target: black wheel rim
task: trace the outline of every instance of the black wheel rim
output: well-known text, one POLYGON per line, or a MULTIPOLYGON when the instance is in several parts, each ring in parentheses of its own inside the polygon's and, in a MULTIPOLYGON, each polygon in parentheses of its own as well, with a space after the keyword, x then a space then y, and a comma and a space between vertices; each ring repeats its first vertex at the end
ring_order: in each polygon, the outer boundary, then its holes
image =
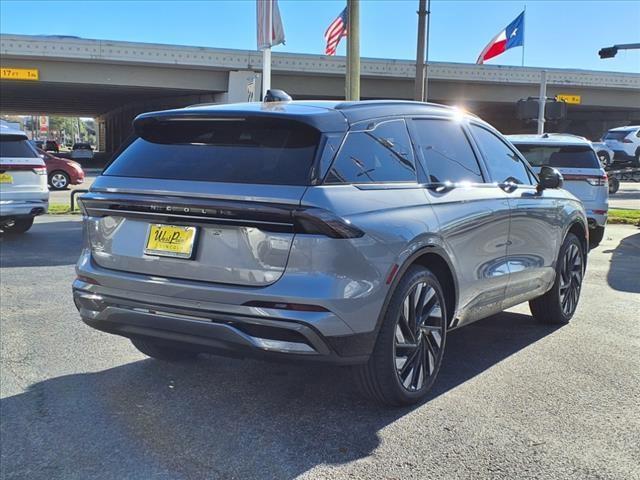
POLYGON ((560 285, 559 294, 561 306, 563 313, 568 316, 573 314, 577 306, 579 298, 583 274, 583 262, 582 255, 578 246, 572 242, 567 249, 563 258, 560 271, 560 285))
POLYGON ((442 306, 435 289, 426 282, 421 282, 414 286, 408 293, 403 301, 396 325, 394 344, 394 358, 397 376, 400 382, 406 390, 415 392, 420 390, 428 384, 436 371, 441 359, 444 335, 444 318, 442 306))

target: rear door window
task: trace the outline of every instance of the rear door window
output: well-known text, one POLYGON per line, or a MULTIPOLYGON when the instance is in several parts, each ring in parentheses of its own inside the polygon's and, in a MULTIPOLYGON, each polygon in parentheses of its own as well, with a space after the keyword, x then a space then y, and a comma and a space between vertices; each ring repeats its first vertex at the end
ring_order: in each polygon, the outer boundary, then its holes
POLYGON ((381 123, 371 130, 350 132, 344 142, 325 180, 327 184, 358 183, 407 182, 416 182, 416 172, 413 153, 410 139, 404 120, 393 120, 381 123))
POLYGON ((476 157, 468 140, 459 123, 450 120, 428 119, 414 119, 413 123, 417 147, 421 155, 421 160, 427 173, 430 183, 459 182, 484 183, 484 179, 476 157))
POLYGON ((623 130, 621 131, 609 131, 604 138, 606 139, 604 140, 617 140, 619 141, 624 139, 630 132, 631 134, 631 130, 623 130))
POLYGON ((547 146, 521 144, 515 145, 528 161, 531 166, 536 167, 548 166, 556 168, 594 168, 599 169, 600 165, 595 153, 589 146, 547 146))
POLYGON ((33 147, 30 146, 28 142, 24 137, 11 135, 0 135, 0 157, 9 158, 36 158, 37 154, 33 147))
POLYGON ((233 119, 205 121, 158 122, 146 128, 113 162, 105 171, 103 175, 148 178, 234 183, 244 183, 286 185, 308 185, 320 134, 317 130, 302 123, 278 119, 233 119))
POLYGON ((471 124, 470 128, 481 150, 490 173, 493 180, 498 183, 512 183, 529 185, 533 183, 531 179, 527 168, 515 151, 514 151, 503 140, 487 129, 477 125, 471 124))

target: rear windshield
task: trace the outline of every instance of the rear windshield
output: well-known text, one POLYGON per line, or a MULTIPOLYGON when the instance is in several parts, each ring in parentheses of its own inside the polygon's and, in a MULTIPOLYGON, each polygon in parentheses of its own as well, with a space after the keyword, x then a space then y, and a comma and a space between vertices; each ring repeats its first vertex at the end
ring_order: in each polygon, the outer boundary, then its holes
POLYGON ((622 131, 610 131, 605 135, 604 139, 609 140, 621 140, 623 139, 633 131, 631 130, 624 130, 622 131))
MULTIPOLYGON (((74 144, 73 149, 76 150, 80 149, 85 150, 90 150, 91 148, 90 144, 74 144)), ((47 142, 47 145, 50 145, 50 142, 47 142)), ((53 143, 52 141, 51 144, 55 145, 54 141, 53 143)))
POLYGON ((600 164, 594 151, 589 146, 551 146, 529 145, 521 145, 515 144, 517 148, 525 157, 531 166, 535 167, 550 166, 556 168, 600 168, 600 164))
POLYGON ((302 123, 276 119, 224 119, 226 120, 165 122, 146 127, 139 138, 134 141, 121 153, 105 171, 104 175, 148 178, 240 183, 287 185, 308 185, 313 162, 320 135, 318 131, 302 123))
POLYGON ((9 135, 0 135, 0 157, 29 158, 37 158, 37 153, 24 137, 9 135))

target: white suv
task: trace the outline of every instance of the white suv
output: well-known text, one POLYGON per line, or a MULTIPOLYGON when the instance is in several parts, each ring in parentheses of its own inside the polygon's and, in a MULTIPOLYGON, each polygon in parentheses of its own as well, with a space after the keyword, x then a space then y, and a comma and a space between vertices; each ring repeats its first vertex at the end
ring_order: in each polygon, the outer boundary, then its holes
POLYGON ((608 213, 608 184, 607 175, 599 161, 592 144, 586 138, 568 134, 558 134, 551 133, 540 135, 512 135, 506 136, 525 157, 537 174, 543 166, 555 167, 564 177, 564 188, 570 192, 583 203, 589 221, 589 248, 595 248, 601 241, 603 237, 608 213))
POLYGON ((603 139, 605 144, 614 151, 615 159, 619 161, 632 161, 635 166, 640 166, 640 126, 628 126, 624 127, 620 127, 609 130, 603 139))
POLYGON ((0 124, 0 231, 7 233, 23 233, 31 228, 35 216, 46 213, 48 209, 49 191, 47 185, 47 172, 45 164, 28 140, 27 136, 23 131, 15 130, 4 124, 0 124))

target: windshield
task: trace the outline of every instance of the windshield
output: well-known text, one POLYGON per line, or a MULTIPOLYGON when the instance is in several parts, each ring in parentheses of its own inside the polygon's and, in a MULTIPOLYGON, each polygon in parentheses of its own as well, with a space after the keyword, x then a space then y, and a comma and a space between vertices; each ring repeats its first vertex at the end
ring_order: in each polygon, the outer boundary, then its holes
POLYGON ((600 168, 599 162, 593 149, 587 146, 561 146, 539 145, 520 145, 516 144, 516 146, 525 157, 531 166, 536 167, 548 166, 556 168, 600 168))

